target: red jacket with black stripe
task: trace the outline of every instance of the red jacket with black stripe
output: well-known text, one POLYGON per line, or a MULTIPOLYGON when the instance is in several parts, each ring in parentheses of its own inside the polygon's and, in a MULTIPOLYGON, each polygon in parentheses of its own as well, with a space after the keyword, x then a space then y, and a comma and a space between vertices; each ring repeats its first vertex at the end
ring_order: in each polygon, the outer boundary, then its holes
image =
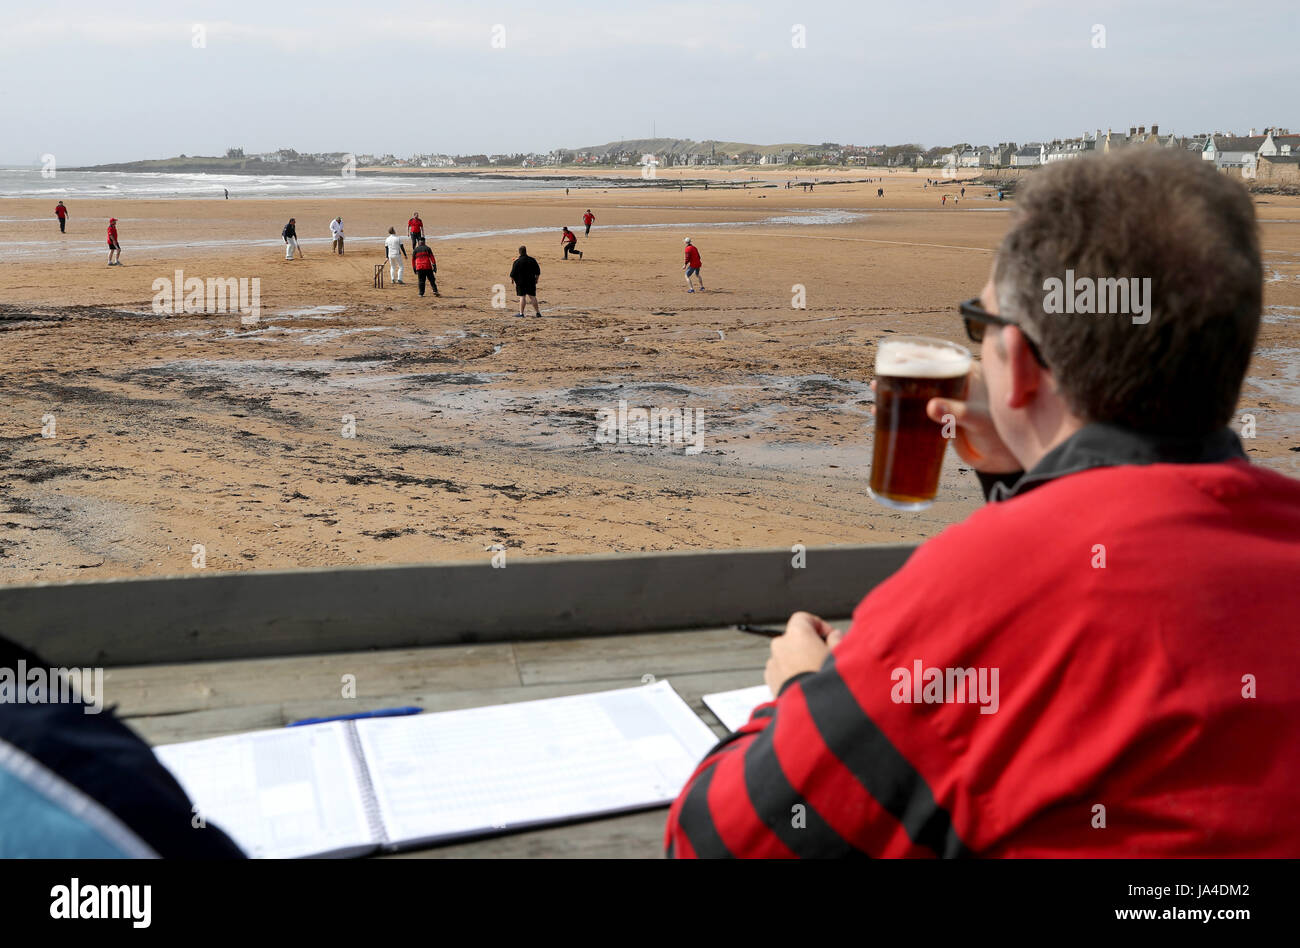
POLYGON ((670 811, 665 842, 670 856, 817 856, 1299 856, 1300 847, 1300 482, 1246 462, 1235 436, 1227 429, 1202 442, 1161 442, 1094 424, 1053 451, 1011 491, 996 486, 991 503, 920 547, 902 569, 861 601, 848 633, 820 671, 796 677, 703 760, 670 811))

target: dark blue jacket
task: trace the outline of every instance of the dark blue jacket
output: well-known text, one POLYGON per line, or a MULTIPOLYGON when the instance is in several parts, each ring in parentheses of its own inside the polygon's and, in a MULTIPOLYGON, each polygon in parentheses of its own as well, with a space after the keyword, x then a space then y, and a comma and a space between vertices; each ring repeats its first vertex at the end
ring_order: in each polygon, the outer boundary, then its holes
MULTIPOLYGON (((149 746, 107 709, 88 715, 85 703, 21 703, 0 702, 0 858, 85 858, 136 857, 241 858, 243 854, 227 835, 210 823, 204 828, 194 828, 192 804, 179 784, 157 760, 149 746)), ((16 670, 21 659, 29 669, 49 665, 15 644, 0 637, 0 668, 16 670)))

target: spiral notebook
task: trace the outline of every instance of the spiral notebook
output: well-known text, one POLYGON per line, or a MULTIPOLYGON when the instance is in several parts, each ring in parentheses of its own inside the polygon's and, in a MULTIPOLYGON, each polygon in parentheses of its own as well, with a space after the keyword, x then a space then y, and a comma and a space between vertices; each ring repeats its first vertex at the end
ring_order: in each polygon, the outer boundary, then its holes
POLYGON ((634 688, 405 717, 373 718, 246 733, 154 748, 157 758, 177 779, 195 805, 194 824, 217 824, 251 856, 269 858, 320 856, 349 857, 668 804, 718 738, 665 681, 634 688))

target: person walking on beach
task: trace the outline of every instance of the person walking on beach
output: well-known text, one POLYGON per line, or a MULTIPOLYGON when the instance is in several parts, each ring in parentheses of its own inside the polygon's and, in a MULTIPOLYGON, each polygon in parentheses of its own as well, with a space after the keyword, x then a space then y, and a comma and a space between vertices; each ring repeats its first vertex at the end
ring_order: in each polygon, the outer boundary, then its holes
POLYGON ((293 260, 296 251, 299 256, 302 256, 296 235, 296 219, 291 218, 282 230, 282 234, 286 247, 286 260, 293 260))
POLYGON ((68 213, 63 201, 59 201, 54 212, 58 221, 61 233, 66 233, 65 226, 68 213))
POLYGON ((583 216, 583 221, 585 228, 584 236, 589 236, 591 227, 595 220, 594 216, 590 209, 588 209, 583 216))
POLYGON ((686 281, 688 285, 688 292, 695 292, 691 279, 692 275, 698 276, 700 292, 705 290, 701 270, 702 264, 699 251, 693 244, 691 238, 685 238, 685 259, 684 268, 686 281))
POLYGON ((509 275, 519 297, 519 317, 525 317, 526 302, 531 301, 537 317, 541 317, 536 295, 538 282, 540 275, 540 267, 537 261, 527 254, 526 247, 522 245, 518 249, 518 255, 513 264, 509 275))
POLYGON ((226 200, 230 199, 229 198, 229 193, 228 189, 223 188, 225 199, 226 200))
POLYGON ((122 265, 120 259, 120 246, 118 242, 118 231, 116 225, 118 219, 110 217, 107 228, 107 242, 109 249, 109 266, 122 265))
POLYGON ((341 217, 337 217, 331 222, 330 227, 333 251, 342 256, 344 252, 344 232, 343 223, 341 217))
POLYGON ((883 198, 884 192, 883 193, 883 188, 878 188, 877 190, 877 194, 878 198, 883 198))
POLYGON ((584 257, 582 252, 576 249, 576 235, 565 226, 562 233, 563 258, 567 261, 570 253, 576 253, 580 260, 584 257))
POLYGON ((405 285, 402 278, 404 267, 403 261, 406 255, 405 247, 401 239, 396 233, 394 227, 390 227, 388 232, 389 236, 385 239, 386 257, 389 267, 390 281, 396 285, 405 285), (394 277, 394 268, 396 273, 394 277))
POLYGON ((411 239, 412 247, 412 251, 414 251, 419 240, 424 237, 424 226, 418 212, 414 212, 413 216, 408 222, 408 233, 411 239))
POLYGON ((948 195, 944 194, 941 199, 941 205, 946 205, 946 200, 947 196, 948 195))
POLYGON ((963 186, 960 191, 960 195, 963 199, 964 198, 966 189, 963 186))
POLYGON ((435 297, 440 297, 436 282, 436 259, 431 249, 421 236, 412 254, 412 264, 418 279, 419 295, 423 298, 425 291, 425 284, 428 283, 435 297))

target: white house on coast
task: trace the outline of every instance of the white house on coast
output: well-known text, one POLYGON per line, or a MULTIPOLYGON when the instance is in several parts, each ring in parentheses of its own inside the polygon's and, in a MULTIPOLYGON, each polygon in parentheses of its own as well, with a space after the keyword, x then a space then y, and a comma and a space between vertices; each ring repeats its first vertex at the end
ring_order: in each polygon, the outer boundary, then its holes
POLYGON ((1241 169, 1244 176, 1252 177, 1256 168, 1259 151, 1268 136, 1254 135, 1251 129, 1252 134, 1244 137, 1226 136, 1216 133, 1207 137, 1202 149, 1202 159, 1214 162, 1217 169, 1241 169))

